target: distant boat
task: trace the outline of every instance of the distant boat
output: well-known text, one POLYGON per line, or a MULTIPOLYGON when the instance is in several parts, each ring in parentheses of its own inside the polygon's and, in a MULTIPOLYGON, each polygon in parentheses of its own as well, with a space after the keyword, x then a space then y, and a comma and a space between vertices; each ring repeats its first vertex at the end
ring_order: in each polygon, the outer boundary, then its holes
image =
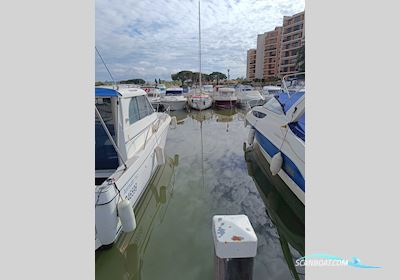
POLYGON ((267 101, 274 97, 276 95, 284 91, 283 90, 281 87, 275 86, 264 86, 262 90, 262 94, 265 100, 267 101))
POLYGON ((183 89, 174 87, 175 88, 167 88, 166 91, 165 95, 160 95, 159 99, 157 101, 158 106, 161 105, 163 106, 165 110, 174 111, 180 110, 184 110, 186 106, 187 101, 186 97, 183 96, 183 89))
POLYGON ((222 108, 232 108, 236 107, 237 100, 238 100, 237 96, 235 92, 235 89, 231 88, 224 87, 220 87, 217 92, 214 92, 213 98, 216 106, 222 108))
POLYGON ((165 94, 166 92, 166 86, 163 84, 158 84, 157 87, 160 91, 161 94, 165 94))
POLYGON ((250 107, 251 108, 255 106, 259 106, 264 104, 265 100, 258 90, 254 90, 252 86, 246 86, 240 85, 236 88, 238 100, 239 105, 246 107, 250 107))
POLYGON ((144 90, 121 85, 118 89, 102 87, 95 87, 96 115, 95 128, 95 249, 114 243, 122 231, 134 231, 136 226, 135 217, 132 210, 136 205, 147 187, 148 183, 158 166, 165 164, 165 156, 164 151, 169 125, 171 118, 168 114, 155 112, 150 103, 144 90))
POLYGON ((212 93, 213 91, 213 85, 203 85, 202 88, 203 92, 212 93))

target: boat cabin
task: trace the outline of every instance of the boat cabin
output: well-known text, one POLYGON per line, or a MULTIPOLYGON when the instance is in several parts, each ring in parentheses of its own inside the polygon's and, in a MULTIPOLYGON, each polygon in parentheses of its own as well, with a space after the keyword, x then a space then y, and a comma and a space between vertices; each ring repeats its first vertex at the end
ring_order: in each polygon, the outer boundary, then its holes
POLYGON ((146 137, 143 133, 149 125, 157 119, 157 115, 154 110, 148 99, 145 91, 139 88, 127 87, 116 89, 104 87, 95 87, 95 104, 101 118, 96 114, 95 121, 95 157, 96 185, 101 183, 114 173, 117 168, 134 156, 137 151, 143 147, 146 137), (110 134, 120 153, 119 156, 108 134, 110 134))

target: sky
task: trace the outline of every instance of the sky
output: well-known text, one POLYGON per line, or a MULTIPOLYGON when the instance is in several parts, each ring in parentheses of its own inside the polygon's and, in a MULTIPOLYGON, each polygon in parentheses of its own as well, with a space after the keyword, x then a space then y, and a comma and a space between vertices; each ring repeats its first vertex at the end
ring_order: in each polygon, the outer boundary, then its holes
MULTIPOLYGON (((111 72, 115 80, 141 78, 150 82, 156 79, 171 80, 171 74, 184 70, 199 71, 198 6, 198 0, 96 0, 95 39, 96 46, 111 72)), ((274 29, 276 25, 281 27, 284 14, 288 16, 304 10, 304 0, 201 0, 202 72, 209 73, 216 71, 227 74, 227 69, 230 69, 230 78, 246 77, 246 61, 247 49, 256 48, 257 35, 274 29)), ((111 80, 110 76, 96 53, 96 81, 111 80)))

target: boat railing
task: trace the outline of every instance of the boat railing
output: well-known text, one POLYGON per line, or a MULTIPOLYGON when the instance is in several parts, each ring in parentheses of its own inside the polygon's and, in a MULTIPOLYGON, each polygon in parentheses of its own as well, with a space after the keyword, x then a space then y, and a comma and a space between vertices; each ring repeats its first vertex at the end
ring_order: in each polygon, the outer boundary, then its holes
POLYGON ((286 79, 290 77, 293 77, 301 75, 305 75, 305 72, 298 72, 300 73, 295 73, 286 75, 282 77, 282 83, 284 92, 288 94, 289 98, 290 97, 290 93, 288 88, 286 84, 286 79))

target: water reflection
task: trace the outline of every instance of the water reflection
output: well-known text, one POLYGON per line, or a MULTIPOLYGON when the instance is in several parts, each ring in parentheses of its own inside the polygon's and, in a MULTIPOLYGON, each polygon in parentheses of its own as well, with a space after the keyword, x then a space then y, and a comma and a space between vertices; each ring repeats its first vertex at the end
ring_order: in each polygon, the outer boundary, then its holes
POLYGON ((167 163, 158 170, 150 182, 146 191, 135 209, 135 214, 137 223, 137 227, 133 233, 123 233, 114 245, 110 248, 96 251, 96 279, 142 279, 142 272, 143 262, 152 232, 154 226, 158 225, 163 223, 165 214, 168 208, 169 201, 173 193, 174 183, 174 170, 179 161, 178 154, 173 158, 168 158, 167 163))
POLYGON ((220 110, 209 109, 204 111, 172 112, 182 123, 175 128, 169 130, 165 150, 168 155, 179 154, 179 164, 167 165, 164 177, 158 175, 160 183, 156 179, 135 212, 138 218, 138 230, 131 234, 123 235, 112 248, 96 253, 96 279, 142 279, 146 280, 159 279, 167 280, 184 279, 214 279, 214 248, 211 231, 212 216, 218 214, 244 214, 248 216, 258 237, 258 247, 254 265, 254 280, 268 279, 272 280, 293 278, 288 263, 286 243, 293 257, 299 257, 304 251, 304 242, 288 217, 292 215, 279 208, 273 211, 267 210, 275 205, 283 207, 283 202, 274 202, 270 184, 261 183, 256 166, 246 161, 243 155, 242 144, 247 138, 249 127, 244 126, 245 111, 236 109, 220 110), (260 197, 261 189, 266 189, 268 199, 260 197), (249 169, 251 174, 258 174, 255 179, 249 175, 249 169), (166 186, 164 193, 162 186, 166 186))
POLYGON ((296 268, 293 261, 298 258, 299 254, 304 257, 304 206, 288 188, 280 178, 271 174, 268 163, 264 159, 258 146, 256 144, 254 149, 245 152, 245 157, 249 175, 252 176, 259 192, 266 206, 267 213, 276 227, 278 234, 283 254, 290 270, 295 279, 300 279, 304 274, 304 268, 296 268))

